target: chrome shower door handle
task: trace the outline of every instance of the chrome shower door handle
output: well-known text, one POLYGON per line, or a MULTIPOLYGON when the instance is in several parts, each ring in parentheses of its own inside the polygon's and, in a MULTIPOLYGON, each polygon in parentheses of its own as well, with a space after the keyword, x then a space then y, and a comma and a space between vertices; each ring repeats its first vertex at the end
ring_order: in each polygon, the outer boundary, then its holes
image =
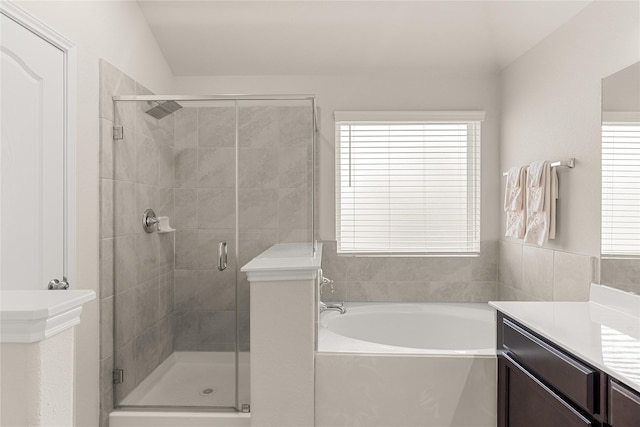
POLYGON ((217 267, 219 271, 224 271, 227 267, 228 256, 227 255, 227 245, 226 241, 221 241, 218 245, 218 260, 217 267))

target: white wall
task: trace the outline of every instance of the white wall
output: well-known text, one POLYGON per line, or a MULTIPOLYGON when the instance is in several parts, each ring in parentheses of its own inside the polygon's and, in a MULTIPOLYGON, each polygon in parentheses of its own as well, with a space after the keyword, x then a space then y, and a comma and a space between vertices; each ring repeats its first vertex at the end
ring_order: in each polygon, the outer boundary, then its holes
POLYGON ((498 153, 499 98, 497 77, 490 74, 464 74, 451 72, 431 75, 427 73, 407 75, 397 74, 328 75, 314 76, 238 76, 176 77, 176 93, 187 94, 260 93, 265 94, 316 94, 320 114, 319 163, 319 238, 325 240, 335 240, 335 192, 334 111, 347 110, 485 110, 487 114, 482 133, 482 240, 498 240, 498 199, 499 195, 498 153))
MULTIPOLYGON (((43 2, 21 1, 16 4, 70 40, 77 45, 78 61, 77 197, 76 228, 77 267, 75 288, 98 290, 98 236, 99 214, 98 205, 99 101, 99 87, 98 58, 104 58, 127 74, 157 93, 172 92, 172 75, 142 15, 136 2, 123 1, 73 2, 43 2)), ((77 361, 76 388, 76 426, 96 426, 99 418, 99 326, 98 299, 84 306, 81 323, 76 329, 77 361)))
MULTIPOLYGON (((638 2, 594 2, 502 72, 502 88, 500 146, 500 170, 505 171, 511 166, 527 164, 538 159, 558 160, 574 157, 578 160, 574 170, 560 169, 560 191, 558 205, 558 230, 557 239, 548 243, 549 248, 594 256, 600 256, 600 155, 601 79, 631 64, 640 58, 640 15, 638 2)), ((502 224, 504 228, 504 215, 501 211, 502 224)))
POLYGON ((602 87, 602 108, 603 112, 640 112, 640 61, 612 75, 608 76, 603 80, 602 87))

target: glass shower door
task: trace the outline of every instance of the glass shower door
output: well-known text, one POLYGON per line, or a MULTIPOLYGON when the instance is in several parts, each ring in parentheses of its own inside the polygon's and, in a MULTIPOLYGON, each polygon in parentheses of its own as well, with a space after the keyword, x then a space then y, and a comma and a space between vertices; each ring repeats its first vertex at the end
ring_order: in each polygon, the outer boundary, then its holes
POLYGON ((123 138, 113 140, 114 179, 105 191, 113 195, 113 273, 115 280, 114 301, 114 365, 117 383, 114 387, 114 403, 116 407, 192 407, 232 411, 239 407, 237 382, 238 318, 236 306, 237 235, 236 214, 236 110, 235 102, 204 102, 159 100, 143 94, 130 101, 115 101, 116 127, 122 127, 123 138), (142 212, 150 208, 161 222, 159 230, 153 223, 149 233, 142 227, 142 212), (162 217, 169 218, 167 227, 162 217))

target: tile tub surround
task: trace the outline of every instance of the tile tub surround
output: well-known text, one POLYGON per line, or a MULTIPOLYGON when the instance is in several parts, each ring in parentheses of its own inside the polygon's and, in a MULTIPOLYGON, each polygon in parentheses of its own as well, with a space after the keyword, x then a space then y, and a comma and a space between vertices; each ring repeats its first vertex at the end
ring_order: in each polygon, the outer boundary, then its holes
POLYGON ((629 292, 640 294, 640 259, 625 259, 601 258, 600 262, 601 272, 600 283, 629 292))
POLYGON ((497 297, 498 254, 496 241, 481 241, 481 252, 479 257, 359 257, 338 255, 336 251, 336 241, 324 241, 323 262, 322 268, 325 276, 334 280, 335 293, 324 288, 322 295, 322 301, 385 302, 487 302, 497 297))
MULTIPOLYGON (((172 225, 176 228, 175 279, 175 351, 233 351, 235 347, 235 279, 235 269, 276 243, 311 241, 311 110, 309 106, 257 106, 240 103, 238 113, 238 133, 239 260, 235 260, 235 154, 235 108, 227 103, 218 103, 209 107, 185 108, 175 113, 174 144, 175 163, 174 218, 172 225), (218 241, 226 241, 228 245, 229 265, 224 272, 217 271, 216 260, 218 241)), ((240 350, 249 351, 249 284, 244 273, 238 273, 240 350)))
POLYGON ((174 307, 174 234, 147 234, 142 229, 140 221, 142 212, 147 208, 153 208, 157 215, 173 217, 174 160, 173 151, 173 117, 157 120, 146 114, 142 103, 119 103, 114 113, 112 95, 149 94, 149 91, 105 61, 100 60, 100 117, 101 131, 100 174, 101 178, 100 303, 100 360, 101 426, 108 426, 108 414, 113 408, 112 370, 115 366, 125 371, 126 382, 118 389, 120 399, 129 392, 173 352, 174 307), (124 127, 124 139, 115 141, 111 138, 114 123, 124 127))
POLYGON ((528 301, 588 301, 590 285, 594 281, 597 259, 591 256, 559 251, 518 243, 499 241, 499 249, 498 300, 528 301))

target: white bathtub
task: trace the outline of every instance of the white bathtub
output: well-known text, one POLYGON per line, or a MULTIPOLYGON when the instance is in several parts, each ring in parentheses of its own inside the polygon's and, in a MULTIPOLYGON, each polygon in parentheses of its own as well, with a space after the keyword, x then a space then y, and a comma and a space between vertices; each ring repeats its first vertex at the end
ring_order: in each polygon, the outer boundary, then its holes
POLYGON ((376 353, 393 354, 399 353, 408 354, 487 355, 495 355, 495 311, 486 304, 461 303, 457 304, 375 303, 350 303, 346 314, 342 315, 336 311, 326 311, 321 315, 318 338, 318 352, 376 353))
POLYGON ((318 327, 318 351, 316 355, 316 427, 359 426, 373 426, 496 427, 496 380, 495 311, 486 304, 466 303, 460 304, 348 303, 346 315, 330 310, 321 314, 318 327))

